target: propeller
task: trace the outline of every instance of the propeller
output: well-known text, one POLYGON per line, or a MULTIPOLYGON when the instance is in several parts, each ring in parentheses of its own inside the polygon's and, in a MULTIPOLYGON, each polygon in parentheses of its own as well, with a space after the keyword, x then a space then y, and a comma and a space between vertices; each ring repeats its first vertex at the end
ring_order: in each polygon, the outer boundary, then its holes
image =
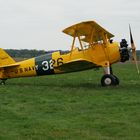
POLYGON ((133 38, 131 30, 131 26, 129 25, 130 39, 132 52, 132 57, 136 66, 136 67, 138 74, 140 73, 137 61, 136 53, 136 49, 133 38))

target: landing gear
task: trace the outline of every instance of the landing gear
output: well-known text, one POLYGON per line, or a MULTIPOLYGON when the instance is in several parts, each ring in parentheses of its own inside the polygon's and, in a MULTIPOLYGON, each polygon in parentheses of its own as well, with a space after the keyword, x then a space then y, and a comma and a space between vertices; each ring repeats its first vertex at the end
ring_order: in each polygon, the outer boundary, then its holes
POLYGON ((105 68, 104 66, 104 73, 105 73, 101 79, 101 85, 105 87, 106 86, 114 86, 119 85, 119 80, 113 73, 113 71, 111 65, 110 66, 108 61, 107 65, 108 64, 105 68))
POLYGON ((5 81, 8 79, 1 79, 0 84, 1 85, 5 85, 5 81))
POLYGON ((105 87, 106 86, 114 86, 119 85, 119 80, 115 75, 111 74, 106 74, 102 77, 101 81, 101 85, 105 87))

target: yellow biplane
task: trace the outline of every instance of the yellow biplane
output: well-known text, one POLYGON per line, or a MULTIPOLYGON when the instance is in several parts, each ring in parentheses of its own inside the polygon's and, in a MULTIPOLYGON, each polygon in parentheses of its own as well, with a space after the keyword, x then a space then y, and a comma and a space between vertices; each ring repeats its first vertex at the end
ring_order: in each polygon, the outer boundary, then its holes
POLYGON ((113 42, 112 37, 114 37, 114 35, 110 33, 99 25, 94 21, 85 21, 87 22, 82 22, 71 26, 63 30, 64 33, 71 36, 73 39, 71 49, 69 52, 65 53, 59 51, 47 54, 26 60, 20 62, 16 62, 2 49, 0 49, 0 74, 1 84, 5 84, 5 80, 12 78, 22 77, 37 76, 45 75, 58 74, 78 71, 95 68, 103 67, 104 71, 104 75, 101 79, 101 85, 104 86, 118 85, 119 84, 119 80, 113 73, 111 66, 113 63, 120 62, 124 62, 128 60, 129 60, 130 55, 129 54, 130 50, 132 50, 132 54, 134 61, 135 61, 138 72, 139 72, 137 63, 136 58, 136 49, 133 40, 131 30, 130 28, 131 46, 131 48, 128 48, 128 45, 125 39, 122 39, 121 43, 113 42), (75 46, 79 43, 79 47, 75 46))

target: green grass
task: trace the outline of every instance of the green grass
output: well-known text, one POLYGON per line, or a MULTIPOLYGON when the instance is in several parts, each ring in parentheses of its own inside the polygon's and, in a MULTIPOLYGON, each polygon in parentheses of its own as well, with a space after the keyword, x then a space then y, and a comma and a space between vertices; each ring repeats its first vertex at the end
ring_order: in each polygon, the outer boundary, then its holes
POLYGON ((119 64, 113 66, 114 70, 114 74, 120 78, 120 85, 115 87, 100 87, 100 79, 103 74, 102 70, 96 71, 92 70, 74 73, 58 75, 47 76, 41 77, 23 78, 13 79, 8 80, 6 86, 0 86, 0 140, 139 140, 140 138, 140 75, 137 75, 134 65, 128 63, 123 65, 119 64))

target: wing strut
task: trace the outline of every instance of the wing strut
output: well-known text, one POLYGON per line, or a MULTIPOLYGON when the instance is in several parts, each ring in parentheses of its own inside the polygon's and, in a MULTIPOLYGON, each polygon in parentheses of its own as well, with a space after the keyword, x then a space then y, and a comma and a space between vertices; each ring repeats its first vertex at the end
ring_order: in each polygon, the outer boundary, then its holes
POLYGON ((78 38, 80 45, 81 48, 83 52, 83 49, 84 51, 83 46, 81 40, 79 35, 78 34, 78 38))
POLYGON ((76 36, 74 36, 73 39, 71 50, 70 57, 72 54, 72 52, 74 47, 76 36))

